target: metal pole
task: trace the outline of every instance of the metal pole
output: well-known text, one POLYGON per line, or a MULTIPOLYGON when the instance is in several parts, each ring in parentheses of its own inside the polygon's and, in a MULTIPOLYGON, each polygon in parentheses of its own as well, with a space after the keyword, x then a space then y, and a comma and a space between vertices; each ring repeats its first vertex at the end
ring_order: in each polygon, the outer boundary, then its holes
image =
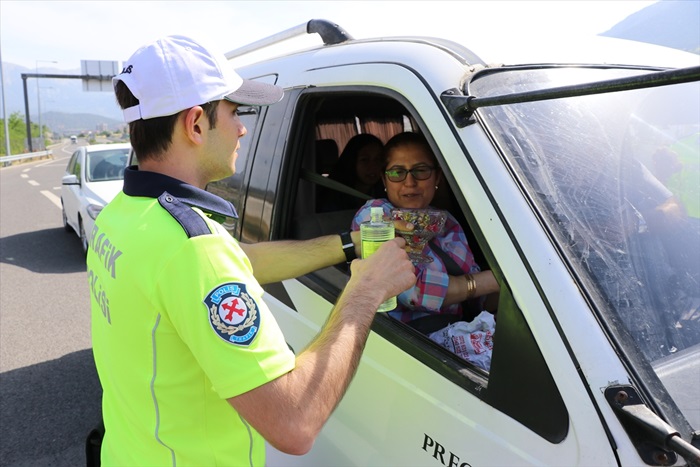
MULTIPOLYGON (((43 149, 42 139, 41 116, 40 93, 39 84, 39 80, 37 77, 36 80, 37 97, 38 105, 38 112, 39 134, 39 141, 38 148, 39 150, 43 149)), ((38 76, 38 60, 35 60, 35 71, 38 76)))
POLYGON ((31 133, 31 126, 29 113, 29 109, 27 87, 27 74, 21 74, 23 82, 24 99, 25 107, 25 116, 27 136, 28 144, 28 148, 29 152, 34 152, 33 147, 31 133))
MULTIPOLYGON (((41 106, 40 89, 38 85, 37 87, 38 110, 39 137, 38 144, 38 148, 36 149, 42 150, 46 147, 43 146, 45 146, 43 142, 43 133, 41 115, 41 106)), ((37 85, 38 83, 38 78, 37 80, 37 85)))
POLYGON ((33 77, 38 79, 40 77, 44 78, 67 79, 88 79, 111 80, 114 75, 77 75, 51 74, 21 73, 21 77, 23 81, 23 89, 25 108, 25 118, 27 131, 29 152, 33 152, 33 149, 31 139, 31 129, 29 113, 29 105, 28 100, 27 85, 26 81, 28 77, 33 77))

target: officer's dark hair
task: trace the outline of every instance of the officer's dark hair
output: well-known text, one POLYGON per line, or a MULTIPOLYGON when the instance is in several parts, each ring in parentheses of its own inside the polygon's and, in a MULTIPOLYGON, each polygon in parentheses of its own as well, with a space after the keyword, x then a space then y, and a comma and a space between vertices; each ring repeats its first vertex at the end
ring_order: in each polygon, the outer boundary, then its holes
MULTIPOLYGON (((170 146, 175 125, 181 111, 176 114, 144 120, 140 119, 129 123, 129 129, 131 145, 137 155, 139 161, 150 159, 159 159, 170 146)), ((122 81, 117 81, 115 88, 115 93, 118 104, 123 109, 138 105, 139 101, 122 81)), ((209 122, 210 129, 214 129, 217 121, 216 114, 219 101, 214 101, 201 105, 209 122)))

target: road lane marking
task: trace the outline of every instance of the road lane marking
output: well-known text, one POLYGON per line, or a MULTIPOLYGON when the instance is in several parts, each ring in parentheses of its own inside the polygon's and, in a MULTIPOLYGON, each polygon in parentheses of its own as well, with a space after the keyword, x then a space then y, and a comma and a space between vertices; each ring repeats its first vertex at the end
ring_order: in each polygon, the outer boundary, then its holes
POLYGON ((52 164, 57 162, 61 162, 69 158, 71 156, 66 156, 62 157, 54 158, 50 160, 36 165, 36 167, 42 167, 46 165, 52 164))
POLYGON ((46 190, 44 190, 40 191, 40 193, 47 197, 50 201, 60 209, 62 208, 60 198, 51 192, 46 190))
POLYGON ((33 186, 39 186, 40 184, 34 180, 30 180, 32 179, 28 180, 28 183, 33 186))
POLYGON ((29 176, 27 174, 23 173, 19 175, 22 177, 20 178, 28 178, 29 176))

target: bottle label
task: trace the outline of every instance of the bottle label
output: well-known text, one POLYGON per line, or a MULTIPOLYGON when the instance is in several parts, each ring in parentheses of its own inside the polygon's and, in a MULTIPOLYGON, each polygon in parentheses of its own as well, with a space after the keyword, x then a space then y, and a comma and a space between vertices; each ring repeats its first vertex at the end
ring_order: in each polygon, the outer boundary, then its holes
POLYGON ((375 253, 381 246, 385 242, 381 241, 374 241, 362 240, 361 245, 361 253, 363 258, 366 258, 375 253))

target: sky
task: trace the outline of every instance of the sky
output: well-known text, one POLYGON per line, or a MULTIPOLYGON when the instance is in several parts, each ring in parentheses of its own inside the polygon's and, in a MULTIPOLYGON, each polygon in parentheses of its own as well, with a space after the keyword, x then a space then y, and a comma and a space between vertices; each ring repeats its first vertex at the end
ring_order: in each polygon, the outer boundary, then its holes
MULTIPOLYGON (((395 0, 391 1, 274 1, 270 0, 246 1, 116 1, 112 0, 66 1, 0 0, 0 51, 2 61, 30 68, 61 71, 80 69, 81 60, 105 60, 123 62, 139 47, 164 35, 183 34, 216 45, 222 53, 304 23, 311 19, 324 19, 337 23, 355 38, 412 35, 441 37, 459 41, 483 57, 479 51, 502 47, 516 49, 531 41, 547 48, 565 47, 569 38, 593 36, 606 31, 628 16, 656 2, 656 0, 624 0, 462 1, 395 0)), ((321 42, 315 35, 290 41, 279 49, 304 48, 321 42)))

